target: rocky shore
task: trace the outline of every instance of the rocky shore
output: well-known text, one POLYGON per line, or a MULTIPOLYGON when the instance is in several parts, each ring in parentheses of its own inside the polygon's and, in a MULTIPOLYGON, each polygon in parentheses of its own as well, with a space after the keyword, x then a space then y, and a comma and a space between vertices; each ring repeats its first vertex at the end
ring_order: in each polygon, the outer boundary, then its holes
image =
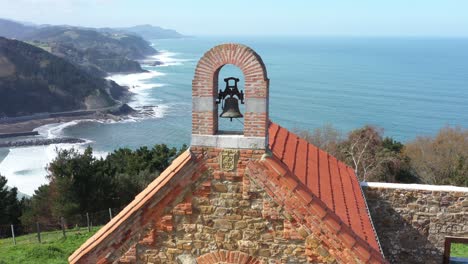
POLYGON ((0 147, 20 147, 33 146, 37 146, 55 144, 59 144, 68 143, 70 144, 85 143, 86 141, 82 139, 76 138, 54 138, 52 139, 40 139, 20 140, 12 141, 0 142, 0 147))
POLYGON ((33 130, 38 127, 49 124, 58 123, 63 123, 72 121, 77 120, 110 120, 117 121, 125 119, 129 116, 137 114, 135 110, 126 104, 124 104, 119 107, 115 109, 106 111, 83 111, 82 113, 78 113, 59 115, 49 116, 44 118, 38 117, 23 121, 19 121, 5 122, 7 121, 0 122, 0 135, 9 135, 13 138, 12 134, 16 134, 18 136, 29 135, 29 133, 34 133, 33 130))

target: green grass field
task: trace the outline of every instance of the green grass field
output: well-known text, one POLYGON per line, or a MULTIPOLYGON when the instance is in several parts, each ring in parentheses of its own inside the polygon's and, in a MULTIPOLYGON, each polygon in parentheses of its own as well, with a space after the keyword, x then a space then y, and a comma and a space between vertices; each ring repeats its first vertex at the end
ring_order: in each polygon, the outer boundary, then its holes
POLYGON ((468 244, 453 243, 451 244, 450 255, 452 257, 467 257, 468 259, 468 244))
POLYGON ((68 263, 67 258, 71 254, 82 244, 100 228, 96 227, 89 232, 85 229, 68 231, 66 238, 63 238, 62 231, 43 232, 41 236, 43 242, 39 244, 35 234, 26 235, 17 237, 17 246, 14 245, 11 238, 7 239, 0 239, 0 264, 40 264, 44 263, 51 264, 68 263))
MULTIPOLYGON (((31 234, 17 237, 17 245, 15 246, 11 238, 5 239, 0 239, 0 264, 41 264, 45 263, 50 264, 57 264, 68 263, 67 259, 74 251, 90 237, 99 230, 100 227, 93 227, 90 233, 85 228, 69 230, 68 229, 66 238, 63 238, 63 235, 61 231, 44 232, 41 235, 42 243, 38 244, 37 235, 35 234, 31 234)), ((468 257, 468 244, 452 243, 450 256, 454 257, 468 257)))

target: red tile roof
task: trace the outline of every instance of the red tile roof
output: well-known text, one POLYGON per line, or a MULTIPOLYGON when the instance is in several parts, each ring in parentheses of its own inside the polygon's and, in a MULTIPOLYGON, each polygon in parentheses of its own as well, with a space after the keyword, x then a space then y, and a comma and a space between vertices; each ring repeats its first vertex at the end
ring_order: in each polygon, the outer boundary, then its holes
POLYGON ((289 171, 316 197, 320 199, 328 208, 332 212, 340 219, 342 223, 351 229, 358 237, 367 242, 369 246, 379 252, 381 252, 375 231, 372 224, 361 188, 353 169, 329 154, 300 138, 286 129, 274 123, 270 123, 269 130, 269 147, 275 157, 286 166, 289 171))

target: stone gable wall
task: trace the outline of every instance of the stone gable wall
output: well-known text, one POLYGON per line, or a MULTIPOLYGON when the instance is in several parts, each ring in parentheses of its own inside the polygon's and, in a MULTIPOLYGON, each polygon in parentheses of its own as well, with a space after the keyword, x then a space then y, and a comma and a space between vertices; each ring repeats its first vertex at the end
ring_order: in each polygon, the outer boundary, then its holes
POLYGON ((166 214, 155 216, 152 228, 139 238, 137 243, 120 259, 118 263, 182 263, 186 264, 225 263, 383 263, 378 252, 370 252, 331 215, 321 206, 319 201, 303 192, 297 181, 288 175, 276 175, 277 171, 268 171, 260 162, 269 159, 262 155, 268 155, 262 150, 233 150, 191 146, 191 153, 206 170, 194 181, 190 183, 169 203, 164 204, 157 210, 166 214), (277 180, 269 183, 265 177, 272 177, 277 180))
POLYGON ((172 203, 166 206, 163 211, 167 212, 143 238, 120 259, 120 263, 218 263, 213 261, 213 255, 222 258, 222 251, 226 256, 249 256, 245 258, 256 261, 244 263, 313 263, 312 259, 321 263, 334 262, 334 259, 320 241, 315 239, 299 224, 260 187, 244 175, 247 163, 252 160, 259 160, 265 151, 240 150, 235 160, 237 166, 231 171, 226 171, 221 160, 223 150, 210 148, 192 147, 192 152, 197 156, 203 155, 209 168, 200 179, 193 183, 172 203))
POLYGON ((392 263, 442 263, 445 236, 451 236, 468 237, 468 192, 459 192, 441 191, 400 189, 380 187, 363 187, 373 222, 386 258, 392 263))
MULTIPOLYGON (((264 152, 248 150, 241 151, 236 158, 237 163, 234 170, 226 171, 221 168, 222 164, 220 160, 222 150, 198 148, 191 148, 198 155, 205 155, 207 164, 211 168, 199 181, 188 186, 184 196, 179 197, 176 201, 164 210, 169 212, 145 237, 121 259, 121 263, 210 263, 207 256, 214 252, 220 251, 229 252, 239 252, 264 263, 307 263, 306 248, 307 232, 301 232, 300 226, 293 220, 284 215, 282 209, 268 196, 264 190, 251 183, 243 176, 246 163, 252 159, 258 160, 264 152)), ((322 249, 323 256, 331 256, 326 250, 322 249)), ((309 238, 310 244, 315 242, 309 238)))

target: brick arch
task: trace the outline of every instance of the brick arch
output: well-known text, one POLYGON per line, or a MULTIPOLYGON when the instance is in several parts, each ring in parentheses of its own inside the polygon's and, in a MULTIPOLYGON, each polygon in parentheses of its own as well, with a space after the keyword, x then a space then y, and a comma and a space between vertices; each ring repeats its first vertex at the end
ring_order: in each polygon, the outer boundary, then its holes
POLYGON ((264 262, 258 259, 243 252, 235 251, 220 250, 215 252, 207 253, 197 258, 197 264, 262 264, 266 262, 264 262))
POLYGON ((192 135, 216 135, 218 128, 218 108, 215 102, 218 89, 218 75, 221 68, 228 63, 236 66, 241 69, 244 75, 245 99, 244 128, 243 136, 248 137, 266 137, 268 124, 268 104, 269 82, 265 66, 260 56, 250 48, 244 45, 229 43, 219 45, 214 47, 205 53, 196 66, 195 74, 192 84, 193 109, 192 114, 192 135))

